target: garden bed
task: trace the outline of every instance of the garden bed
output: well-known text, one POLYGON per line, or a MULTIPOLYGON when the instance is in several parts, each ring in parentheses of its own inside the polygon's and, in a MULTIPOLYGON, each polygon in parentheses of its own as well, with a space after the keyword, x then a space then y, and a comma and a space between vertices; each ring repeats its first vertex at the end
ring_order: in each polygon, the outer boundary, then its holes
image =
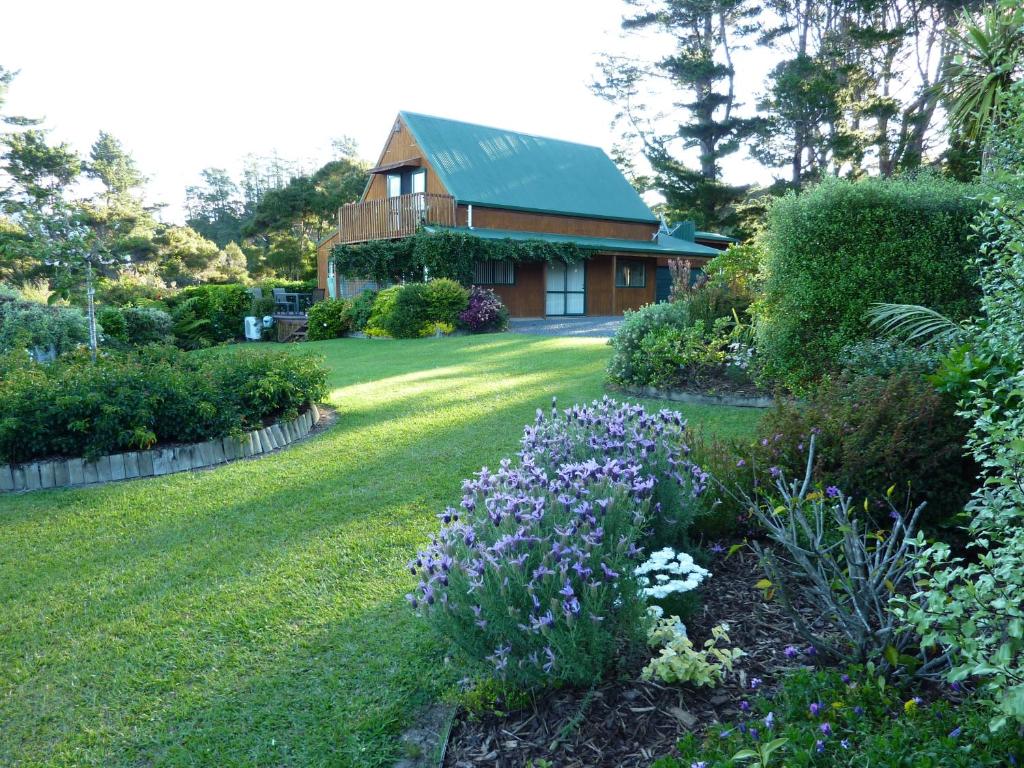
MULTIPOLYGON (((714 689, 668 685, 640 680, 638 670, 646 658, 631 665, 631 673, 590 690, 561 690, 542 696, 529 708, 503 717, 491 713, 472 718, 466 711, 459 712, 446 749, 444 765, 453 768, 488 765, 511 768, 547 760, 560 767, 585 766, 648 766, 657 757, 672 753, 679 738, 687 732, 701 734, 711 726, 738 716, 740 700, 752 698, 751 681, 759 677, 769 689, 783 672, 801 664, 806 658, 789 659, 784 653, 785 647, 801 645, 794 627, 777 603, 766 602, 755 585, 759 573, 755 554, 744 550, 710 565, 713 575, 701 589, 702 603, 698 613, 687 621, 688 630, 697 645, 709 636, 712 627, 724 621, 729 623, 730 646, 741 648, 747 653, 737 663, 737 672, 714 689)), ((820 618, 809 607, 801 611, 812 625, 820 618)))
MULTIPOLYGON (((304 438, 323 423, 324 412, 313 403, 295 419, 272 422, 261 428, 244 433, 237 437, 225 437, 197 443, 157 447, 150 450, 111 454, 89 461, 79 458, 43 460, 18 465, 12 464, 0 465, 0 492, 17 492, 95 484, 138 478, 152 477, 205 468, 237 460, 259 456, 285 447, 304 438)), ((328 422, 333 420, 333 412, 328 412, 328 422)))

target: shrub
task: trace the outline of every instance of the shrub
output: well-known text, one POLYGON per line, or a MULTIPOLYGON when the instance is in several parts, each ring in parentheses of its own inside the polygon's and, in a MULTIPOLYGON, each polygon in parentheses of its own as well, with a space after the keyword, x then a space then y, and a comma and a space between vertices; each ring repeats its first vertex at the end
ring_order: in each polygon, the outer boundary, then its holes
POLYGON ((948 546, 939 542, 922 555, 919 567, 923 605, 912 605, 907 615, 922 636, 922 644, 929 652, 954 652, 951 680, 972 680, 995 711, 991 726, 1012 733, 1024 723, 1024 617, 1020 597, 1024 592, 1024 408, 1021 401, 1024 390, 1024 293, 1024 148, 1024 94, 1017 90, 1012 96, 1004 125, 990 134, 986 149, 988 161, 984 178, 987 204, 976 225, 982 251, 977 261, 983 293, 981 318, 968 326, 969 354, 961 350, 960 363, 965 365, 967 357, 988 361, 982 373, 970 377, 971 389, 964 401, 964 413, 971 421, 968 446, 981 467, 981 482, 968 505, 972 554, 968 560, 954 557, 948 546))
POLYGON ((350 302, 343 299, 326 299, 312 305, 308 311, 308 340, 312 341, 339 338, 350 330, 351 317, 350 302))
POLYGON ((0 379, 0 461, 21 462, 51 456, 83 456, 90 459, 111 452, 145 448, 157 443, 202 441, 261 426, 264 419, 294 416, 305 403, 320 400, 325 394, 326 371, 314 358, 251 350, 212 354, 186 354, 172 347, 151 346, 133 352, 102 355, 94 364, 85 353, 68 355, 46 366, 32 363, 6 364, 0 379))
POLYGON ((468 308, 469 292, 456 281, 445 278, 431 280, 427 283, 426 296, 428 307, 428 318, 431 322, 442 323, 454 326, 458 321, 460 314, 468 308))
POLYGON ((190 350, 240 338, 244 331, 244 318, 252 311, 252 298, 247 288, 241 284, 192 286, 182 290, 167 300, 173 320, 174 334, 180 346, 190 350))
POLYGON ((651 484, 635 466, 614 458, 605 463, 564 464, 554 473, 525 460, 520 467, 504 461, 495 474, 485 468, 472 480, 464 481, 460 508, 448 508, 441 516, 443 526, 431 545, 410 564, 410 570, 421 579, 408 598, 414 607, 421 606, 442 635, 454 641, 472 660, 495 675, 526 688, 565 683, 584 685, 598 681, 624 649, 640 640, 645 607, 632 572, 639 552, 635 546, 648 509, 651 484))
POLYGON ((869 669, 854 666, 844 670, 799 670, 789 673, 771 695, 752 695, 737 719, 712 727, 703 738, 687 733, 677 745, 678 755, 655 761, 655 768, 730 768, 753 764, 766 750, 775 754, 760 765, 807 768, 811 766, 864 767, 941 766, 945 768, 992 768, 1014 764, 1021 756, 1021 740, 1011 733, 995 736, 989 733, 984 710, 977 701, 920 700, 913 689, 892 685, 878 685, 869 669))
POLYGON ((349 312, 351 329, 357 331, 363 331, 368 325, 377 295, 377 292, 367 289, 362 292, 351 300, 349 312))
POLYGON ((865 314, 874 302, 921 304, 958 319, 969 315, 978 301, 968 268, 973 251, 970 224, 980 205, 972 199, 975 188, 930 176, 909 179, 866 179, 855 182, 830 179, 800 194, 792 193, 776 201, 770 208, 765 236, 764 291, 753 307, 759 354, 763 356, 766 377, 800 389, 836 364, 841 350, 849 344, 872 336, 865 314))
POLYGON ((700 508, 699 498, 706 488, 708 475, 688 458, 686 423, 678 412, 664 410, 651 415, 640 405, 624 403, 605 397, 588 405, 576 405, 559 413, 553 402, 549 417, 538 409, 535 423, 525 429, 519 457, 553 473, 565 463, 602 462, 614 459, 639 466, 653 484, 653 506, 644 536, 655 546, 673 546, 687 544, 687 531, 700 508))
POLYGON ((459 314, 458 319, 459 325, 473 333, 480 333, 502 331, 507 328, 509 320, 509 312, 498 296, 493 290, 478 286, 472 286, 469 293, 468 302, 465 310, 459 314))
POLYGON ((369 335, 374 335, 370 331, 382 331, 386 333, 397 299, 403 288, 400 284, 378 291, 374 298, 371 310, 364 328, 369 335))
POLYGON ((385 317, 382 327, 391 336, 395 338, 415 338, 421 335, 425 327, 431 320, 430 314, 429 293, 427 285, 422 283, 408 283, 400 287, 389 315, 385 317))
POLYGON ((7 353, 17 350, 48 350, 52 347, 57 354, 63 354, 89 342, 88 322, 83 312, 75 308, 45 305, 26 301, 0 298, 0 354, 7 353))
POLYGON ((638 310, 625 312, 623 321, 611 342, 613 351, 607 367, 609 379, 620 384, 645 384, 644 378, 647 374, 647 359, 640 346, 644 338, 654 331, 664 328, 684 329, 690 325, 688 307, 685 301, 647 305, 638 310))
POLYGON ((104 342, 108 341, 115 345, 123 345, 128 342, 127 325, 124 315, 120 309, 116 307, 102 307, 97 312, 97 320, 104 330, 104 342))
POLYGON ((877 506, 894 483, 901 495, 908 493, 914 502, 927 501, 922 521, 929 526, 947 523, 962 510, 974 484, 978 466, 964 453, 968 423, 957 415, 955 402, 948 396, 939 393, 918 373, 911 370, 885 379, 871 376, 843 376, 818 386, 806 407, 783 402, 765 415, 760 428, 761 440, 747 459, 753 458, 750 469, 778 466, 790 477, 801 476, 806 459, 806 447, 813 433, 818 433, 818 454, 813 477, 825 485, 835 485, 859 499, 870 499, 876 503, 870 513, 885 516, 885 505, 877 506))
POLYGON ((887 500, 892 525, 877 533, 873 522, 862 520, 850 498, 834 485, 824 489, 810 485, 810 477, 814 456, 814 440, 812 436, 804 474, 788 483, 785 474, 778 471, 774 490, 757 499, 746 499, 763 531, 774 546, 765 549, 756 540, 753 544, 769 579, 761 585, 768 594, 775 594, 799 633, 812 647, 832 659, 850 662, 873 662, 881 672, 892 673, 904 665, 916 671, 920 663, 906 653, 917 641, 888 603, 894 594, 907 593, 913 590, 913 557, 925 542, 915 534, 923 504, 904 516, 887 500), (811 621, 800 611, 803 603, 813 606, 813 614, 826 622, 825 626, 811 621))
POLYGON ((125 322, 127 341, 134 346, 143 346, 149 344, 167 344, 173 342, 172 323, 171 316, 165 311, 150 307, 124 307, 121 312, 125 322))
POLYGON ((886 378, 907 371, 916 371, 923 374, 934 372, 939 365, 939 356, 935 350, 919 348, 891 339, 870 339, 853 343, 842 350, 838 359, 838 366, 842 371, 852 375, 871 376, 886 378))

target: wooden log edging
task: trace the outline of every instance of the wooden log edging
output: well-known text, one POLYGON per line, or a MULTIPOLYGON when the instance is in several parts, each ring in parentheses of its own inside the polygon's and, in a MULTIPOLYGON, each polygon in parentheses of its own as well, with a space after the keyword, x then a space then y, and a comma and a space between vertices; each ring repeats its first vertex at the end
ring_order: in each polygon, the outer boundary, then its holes
POLYGON ((655 399, 662 399, 689 404, 704 405, 725 405, 737 407, 768 408, 775 406, 775 399, 767 396, 753 397, 734 395, 705 395, 678 390, 662 389, 650 386, 641 387, 622 387, 621 391, 627 394, 655 399))
POLYGON ((80 458, 61 460, 47 460, 15 465, 0 463, 0 492, 17 492, 105 483, 120 480, 158 476, 209 467, 262 454, 283 447, 306 436, 321 419, 321 412, 314 403, 296 419, 245 433, 238 437, 226 437, 193 444, 102 456, 92 463, 80 458))

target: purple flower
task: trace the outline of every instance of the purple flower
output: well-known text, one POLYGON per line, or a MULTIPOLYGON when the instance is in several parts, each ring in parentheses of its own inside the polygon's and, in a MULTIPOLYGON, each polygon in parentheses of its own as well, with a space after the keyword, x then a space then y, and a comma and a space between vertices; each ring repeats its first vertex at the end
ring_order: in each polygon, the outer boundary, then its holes
POLYGON ((752 690, 756 690, 762 685, 763 681, 760 677, 755 677, 750 680, 750 687, 752 690))
POLYGON ((572 598, 575 594, 572 586, 570 582, 566 580, 562 589, 559 590, 559 593, 567 598, 572 598))
POLYGON ((759 729, 751 727, 749 731, 750 737, 755 741, 759 739, 759 729))
POLYGON ((828 486, 826 489, 826 495, 830 498, 834 498, 839 497, 841 492, 839 488, 835 486, 828 486))
POLYGON ((799 651, 796 647, 792 645, 788 645, 784 650, 784 655, 788 658, 792 659, 799 655, 799 651))
POLYGON ((715 542, 710 546, 710 551, 715 554, 721 554, 726 551, 725 547, 719 542, 715 542))
POLYGON ((769 470, 771 477, 778 478, 783 474, 780 468, 776 466, 772 466, 769 470))
POLYGON ((809 710, 812 717, 817 717, 820 713, 822 709, 822 704, 818 702, 812 702, 809 707, 809 710))
POLYGON ((748 701, 742 700, 739 704, 739 709, 744 712, 748 712, 750 709, 750 705, 748 701))
POLYGON ((840 745, 842 749, 847 750, 850 748, 850 744, 848 739, 845 738, 840 741, 840 745))
POLYGON ((814 656, 817 654, 817 650, 814 645, 809 645, 805 651, 806 656, 814 656))
POLYGON ((691 763, 690 768, 707 768, 707 761, 695 761, 691 763))
POLYGON ((737 461, 736 466, 736 467, 741 468, 745 466, 746 464, 745 460, 741 458, 737 461))
POLYGON ((863 716, 864 712, 864 711, 863 707, 858 705, 854 707, 853 711, 855 715, 859 716, 863 716))
POLYGON ((816 740, 815 747, 815 751, 818 753, 824 753, 825 749, 825 745, 823 741, 819 739, 820 740, 816 740))
POLYGON ((766 729, 771 730, 774 724, 775 717, 774 716, 774 712, 769 712, 763 721, 766 729))
POLYGON ((962 731, 962 727, 957 726, 948 734, 948 738, 952 739, 956 739, 960 736, 962 731))
POLYGON ((900 521, 901 517, 898 511, 894 509, 892 509, 889 514, 890 518, 895 521, 900 521))
POLYGON ((844 684, 849 685, 851 681, 851 679, 849 675, 845 673, 841 675, 841 680, 844 684))
POLYGON ((820 729, 823 735, 828 736, 832 735, 832 730, 830 724, 827 722, 825 722, 820 725, 820 729))

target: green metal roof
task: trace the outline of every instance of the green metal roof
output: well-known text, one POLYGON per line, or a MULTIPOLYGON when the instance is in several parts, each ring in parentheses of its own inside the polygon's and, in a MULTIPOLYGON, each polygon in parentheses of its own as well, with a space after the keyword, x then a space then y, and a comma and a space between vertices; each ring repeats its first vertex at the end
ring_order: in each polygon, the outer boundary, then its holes
POLYGON ((714 257, 720 255, 720 250, 677 239, 661 233, 656 241, 642 241, 521 231, 477 228, 428 226, 424 229, 429 232, 452 232, 476 236, 486 239, 535 240, 554 243, 574 243, 583 250, 626 252, 652 256, 662 256, 666 257, 683 256, 714 257))
POLYGON ((604 151, 597 147, 402 111, 400 115, 450 194, 461 203, 538 212, 655 223, 654 215, 604 151))
POLYGON ((705 231, 695 231, 695 237, 699 239, 722 242, 735 243, 739 242, 737 238, 732 237, 718 233, 705 231))

